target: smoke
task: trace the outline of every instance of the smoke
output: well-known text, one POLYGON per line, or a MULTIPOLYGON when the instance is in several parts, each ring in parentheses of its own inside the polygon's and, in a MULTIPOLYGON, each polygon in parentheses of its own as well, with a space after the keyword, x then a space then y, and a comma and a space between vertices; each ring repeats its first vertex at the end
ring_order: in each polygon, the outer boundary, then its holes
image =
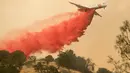
POLYGON ((18 50, 19 50, 23 51, 26 55, 26 56, 30 55, 30 54, 40 50, 44 50, 50 52, 50 53, 54 53, 60 50, 65 46, 63 45, 69 45, 73 42, 79 42, 78 37, 82 36, 84 33, 84 31, 91 22, 92 18, 93 18, 94 12, 96 10, 91 9, 86 12, 79 12, 81 11, 71 12, 59 15, 43 20, 38 21, 30 26, 27 27, 27 28, 20 30, 16 30, 7 34, 8 35, 4 38, 6 39, 1 40, 0 49, 3 50, 9 50, 7 51, 12 52, 18 50))

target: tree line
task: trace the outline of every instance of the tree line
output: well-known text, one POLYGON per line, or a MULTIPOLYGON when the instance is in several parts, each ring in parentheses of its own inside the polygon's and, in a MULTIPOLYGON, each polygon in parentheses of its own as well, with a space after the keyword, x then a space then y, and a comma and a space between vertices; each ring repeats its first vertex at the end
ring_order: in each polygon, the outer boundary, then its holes
MULTIPOLYGON (((74 50, 68 50, 64 52, 63 51, 59 51, 61 52, 59 53, 57 58, 53 58, 53 56, 51 55, 49 55, 43 58, 39 59, 36 58, 36 56, 31 56, 27 59, 23 52, 21 51, 17 51, 10 53, 7 51, 4 50, 0 51, 0 73, 20 73, 21 70, 25 68, 22 67, 31 68, 35 68, 33 69, 37 72, 35 73, 71 73, 71 70, 77 71, 81 73, 94 73, 95 69, 95 62, 94 64, 90 58, 86 59, 82 57, 78 56, 76 56, 74 52, 72 51, 74 50), (62 68, 66 68, 66 70, 62 70, 62 68), (50 63, 54 63, 54 65, 52 64, 50 63)), ((99 73, 104 73, 105 70, 105 73, 111 73, 110 71, 104 68, 98 68, 100 69, 96 72, 99 73)))

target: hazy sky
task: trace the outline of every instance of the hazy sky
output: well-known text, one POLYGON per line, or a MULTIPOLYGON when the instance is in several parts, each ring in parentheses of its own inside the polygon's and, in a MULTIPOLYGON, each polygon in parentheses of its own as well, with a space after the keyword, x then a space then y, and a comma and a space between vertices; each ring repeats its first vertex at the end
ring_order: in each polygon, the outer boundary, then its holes
MULTIPOLYGON (((95 16, 91 24, 86 31, 86 34, 79 39, 81 40, 77 43, 73 43, 71 46, 67 46, 67 48, 72 49, 74 50, 77 55, 83 56, 87 58, 88 57, 92 58, 92 60, 96 63, 98 67, 106 67, 110 69, 111 67, 111 66, 107 64, 107 56, 110 55, 114 56, 116 59, 117 55, 116 52, 114 48, 116 36, 117 35, 119 34, 119 28, 124 20, 130 20, 130 14, 129 16, 130 11, 129 9, 130 7, 129 2, 130 4, 130 0, 71 0, 71 1, 87 6, 92 7, 90 6, 95 6, 98 4, 103 4, 104 2, 107 4, 107 8, 105 10, 103 9, 97 11, 103 16, 102 18, 97 16, 95 16)), ((23 28, 33 23, 34 21, 44 19, 57 14, 67 12, 75 11, 76 9, 77 8, 67 2, 69 1, 67 0, 0 0, 0 37, 5 35, 5 34, 13 29, 16 29, 23 28)))

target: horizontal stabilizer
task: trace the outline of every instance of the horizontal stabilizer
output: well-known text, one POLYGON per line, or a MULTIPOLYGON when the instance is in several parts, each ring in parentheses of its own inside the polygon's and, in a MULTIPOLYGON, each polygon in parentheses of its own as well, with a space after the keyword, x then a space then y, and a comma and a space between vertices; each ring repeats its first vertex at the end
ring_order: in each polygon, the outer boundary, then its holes
POLYGON ((102 17, 100 14, 95 11, 95 15, 102 17))

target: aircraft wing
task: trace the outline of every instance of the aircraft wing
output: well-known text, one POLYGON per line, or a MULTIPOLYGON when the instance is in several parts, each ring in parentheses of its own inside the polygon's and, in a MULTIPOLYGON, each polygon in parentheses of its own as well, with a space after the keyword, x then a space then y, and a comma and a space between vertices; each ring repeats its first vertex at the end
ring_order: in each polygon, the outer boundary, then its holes
POLYGON ((73 5, 74 5, 79 8, 87 8, 84 6, 82 6, 78 4, 72 3, 74 2, 68 2, 73 5))

